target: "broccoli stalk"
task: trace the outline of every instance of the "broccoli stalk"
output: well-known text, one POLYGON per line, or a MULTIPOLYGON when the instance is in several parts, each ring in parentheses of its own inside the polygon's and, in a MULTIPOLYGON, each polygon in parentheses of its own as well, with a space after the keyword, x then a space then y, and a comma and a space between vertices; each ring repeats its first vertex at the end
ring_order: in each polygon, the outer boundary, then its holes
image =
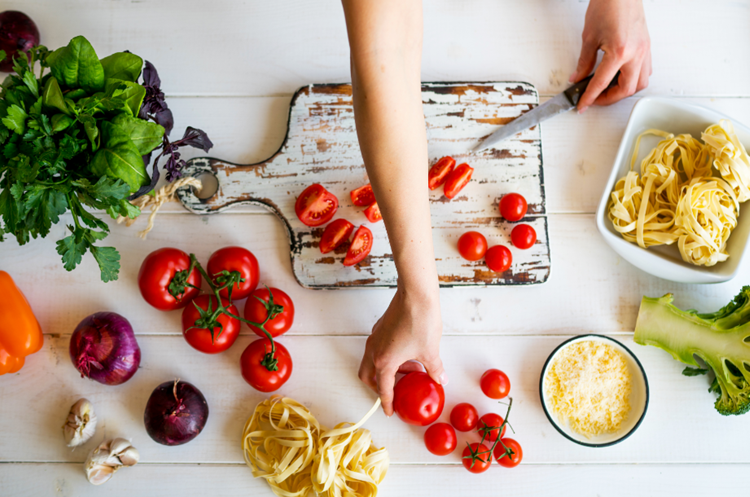
POLYGON ((745 286, 731 302, 717 312, 700 314, 692 310, 684 311, 672 305, 673 296, 668 294, 660 298, 643 297, 636 325, 634 341, 642 345, 652 345, 667 351, 677 360, 700 369, 687 369, 682 373, 691 376, 705 372, 694 358, 700 357, 716 375, 710 390, 719 394, 714 406, 721 415, 737 415, 746 413, 750 408, 750 286, 745 286))

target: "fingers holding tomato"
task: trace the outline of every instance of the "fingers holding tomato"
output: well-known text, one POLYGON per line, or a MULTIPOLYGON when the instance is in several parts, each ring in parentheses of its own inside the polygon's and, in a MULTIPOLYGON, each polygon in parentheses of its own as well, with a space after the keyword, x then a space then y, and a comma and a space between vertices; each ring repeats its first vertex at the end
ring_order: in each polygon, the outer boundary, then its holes
MULTIPOLYGON (((250 251, 242 247, 232 246, 222 248, 213 253, 209 259, 206 269, 214 284, 220 287, 230 282, 232 291, 231 296, 233 300, 240 300, 245 298, 256 289, 259 281, 259 268, 257 259, 250 251), (230 274, 235 271, 239 273, 239 280, 230 274)), ((229 298, 229 287, 220 290, 220 297, 229 298)))
POLYGON ((394 392, 393 409, 400 419, 406 423, 421 426, 431 425, 439 417, 443 410, 445 401, 445 396, 443 386, 437 383, 426 372, 411 372, 402 377, 395 385, 394 392))
POLYGON ((268 354, 272 352, 272 342, 266 338, 261 338, 250 343, 241 356, 240 363, 242 376, 249 385, 261 392, 272 392, 277 390, 286 383, 291 375, 293 367, 292 359, 287 349, 281 344, 275 341, 275 351, 272 358, 267 359, 268 354))
MULTIPOLYGON (((183 309, 182 318, 183 335, 188 343, 195 349, 208 354, 213 354, 225 351, 232 346, 238 337, 241 325, 239 320, 222 313, 212 322, 212 315, 219 305, 214 296, 205 294, 194 298, 190 304, 183 309)), ((222 304, 228 312, 236 316, 238 312, 237 308, 227 300, 222 298, 222 304)))
POLYGON ((144 259, 138 274, 138 285, 143 298, 151 305, 159 310, 168 311, 184 308, 199 292, 202 280, 201 275, 196 267, 188 274, 191 262, 188 254, 181 250, 174 248, 162 248, 151 253, 144 259))
MULTIPOLYGON (((292 299, 284 292, 276 288, 262 288, 254 291, 247 299, 244 310, 244 318, 249 321, 262 324, 270 316, 272 317, 265 323, 264 327, 273 338, 281 335, 290 329, 293 323, 295 311, 292 299)), ((266 337, 262 330, 256 326, 248 325, 255 334, 262 337, 266 337)))

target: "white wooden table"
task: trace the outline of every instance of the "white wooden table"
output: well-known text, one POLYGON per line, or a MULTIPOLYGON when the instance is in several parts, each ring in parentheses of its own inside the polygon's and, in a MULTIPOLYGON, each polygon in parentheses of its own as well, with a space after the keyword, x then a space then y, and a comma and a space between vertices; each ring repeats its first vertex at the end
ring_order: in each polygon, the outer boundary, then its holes
MULTIPOLYGON (((544 162, 553 271, 547 284, 522 288, 446 289, 441 292, 444 324, 443 357, 450 380, 444 419, 455 402, 470 401, 482 411, 502 409, 481 394, 477 379, 486 368, 499 367, 512 378, 513 424, 525 454, 522 465, 512 471, 497 467, 477 477, 462 469, 458 452, 440 459, 425 451, 422 430, 378 414, 367 423, 377 444, 388 447, 392 461, 381 495, 561 495, 566 496, 717 495, 747 488, 750 417, 725 418, 716 413, 705 379, 680 376, 682 366, 660 350, 632 344, 632 334, 640 298, 674 292, 680 307, 714 310, 727 303, 750 275, 747 263, 736 281, 714 286, 681 285, 659 280, 637 270, 608 250, 596 230, 593 215, 635 98, 610 107, 561 116, 543 126, 544 162), (632 348, 647 370, 652 398, 643 426, 627 441, 606 449, 582 448, 561 437, 544 418, 537 392, 540 368, 550 351, 568 336, 589 332, 610 334, 632 348)), ((293 355, 295 372, 281 392, 306 404, 325 425, 361 418, 375 398, 355 376, 367 334, 392 297, 393 290, 309 291, 297 286, 292 275, 286 238, 275 216, 247 207, 211 217, 197 217, 174 205, 163 214, 146 242, 135 236, 145 220, 130 228, 114 225, 109 239, 123 254, 121 277, 116 283, 102 284, 91 256, 73 273, 64 272, 53 244, 65 235, 64 219, 48 238, 19 248, 12 240, 0 244, 0 269, 8 270, 26 293, 45 331, 45 345, 18 374, 0 377, 0 496, 178 495, 272 495, 264 481, 254 479, 242 460, 240 437, 243 424, 262 395, 248 386, 239 375, 238 358, 253 336, 245 329, 237 344, 220 356, 206 356, 191 349, 180 335, 180 312, 162 313, 145 304, 137 290, 136 275, 144 256, 162 246, 175 246, 195 253, 203 260, 222 245, 239 244, 252 250, 261 263, 261 282, 283 289, 294 299, 298 320, 282 341, 293 355), (143 354, 141 368, 130 382, 113 388, 79 378, 67 354, 70 333, 84 316, 102 309, 121 313, 133 323, 143 354), (197 439, 181 447, 158 446, 145 432, 142 419, 146 400, 155 385, 178 376, 203 390, 211 409, 208 425, 197 439), (121 471, 101 489, 86 482, 81 465, 88 451, 104 437, 130 437, 142 456, 141 464, 121 471), (74 452, 65 447, 60 430, 70 405, 82 395, 93 401, 101 421, 95 439, 74 452)), ((87 36, 101 55, 127 48, 156 64, 176 117, 175 134, 189 124, 206 129, 216 145, 210 154, 235 162, 255 162, 271 156, 283 139, 290 96, 297 87, 313 82, 349 81, 348 48, 341 5, 337 1, 183 0, 12 0, 1 7, 27 12, 39 25, 45 45, 57 48, 79 33, 87 36)), ((586 3, 572 0, 475 1, 425 1, 423 81, 524 80, 535 84, 543 98, 561 92, 576 64, 586 3)), ((716 108, 744 122, 750 122, 750 1, 663 1, 645 3, 652 38, 654 73, 646 94, 667 95, 716 108)))

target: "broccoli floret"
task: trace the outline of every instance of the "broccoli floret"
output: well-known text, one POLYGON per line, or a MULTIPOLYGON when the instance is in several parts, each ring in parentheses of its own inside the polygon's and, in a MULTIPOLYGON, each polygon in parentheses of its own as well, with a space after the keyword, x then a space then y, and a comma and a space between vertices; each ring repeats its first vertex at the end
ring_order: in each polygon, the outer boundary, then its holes
POLYGON ((636 343, 656 346, 670 353, 676 359, 692 367, 682 373, 691 376, 708 373, 694 358, 698 357, 716 374, 709 391, 719 394, 714 406, 721 415, 737 415, 746 413, 750 408, 750 286, 744 286, 738 295, 726 306, 714 313, 699 313, 693 310, 683 311, 672 304, 673 296, 668 294, 660 298, 643 297, 637 321, 634 338, 636 343))

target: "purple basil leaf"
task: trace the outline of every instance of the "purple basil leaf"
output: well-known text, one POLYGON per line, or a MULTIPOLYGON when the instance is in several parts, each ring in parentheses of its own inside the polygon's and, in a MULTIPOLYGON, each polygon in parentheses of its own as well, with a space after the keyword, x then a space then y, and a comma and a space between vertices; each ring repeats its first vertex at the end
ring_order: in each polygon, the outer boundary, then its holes
POLYGON ((161 85, 161 81, 158 75, 156 68, 149 61, 145 61, 145 66, 143 72, 143 76, 144 82, 143 86, 148 86, 155 87, 159 88, 161 85))
MULTIPOLYGON (((154 161, 152 175, 150 184, 143 186, 133 194, 127 198, 129 200, 133 200, 151 191, 155 188, 158 181, 160 177, 160 172, 158 168, 158 156, 156 161, 154 161)), ((150 152, 147 156, 143 156, 144 164, 148 165, 150 158, 151 154, 150 152)))
POLYGON ((188 145, 206 151, 210 150, 213 146, 212 142, 204 131, 188 126, 183 137, 179 142, 180 146, 188 145))
POLYGON ((174 121, 173 116, 171 110, 166 107, 166 103, 164 103, 163 108, 154 113, 154 118, 155 122, 165 128, 165 136, 168 136, 171 132, 174 125, 174 121))

